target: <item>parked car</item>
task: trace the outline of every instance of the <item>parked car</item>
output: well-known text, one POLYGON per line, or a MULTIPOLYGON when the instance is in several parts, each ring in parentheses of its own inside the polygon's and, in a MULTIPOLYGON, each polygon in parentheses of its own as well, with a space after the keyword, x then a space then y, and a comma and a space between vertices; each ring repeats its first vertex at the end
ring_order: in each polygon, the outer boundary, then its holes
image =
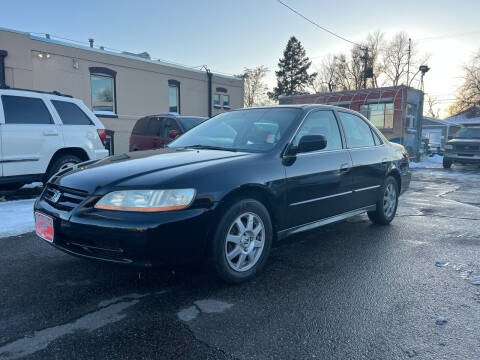
POLYGON ((399 195, 409 187, 410 176, 407 152, 403 146, 390 142, 360 114, 343 108, 319 105, 300 105, 245 109, 219 114, 186 133, 163 149, 129 153, 109 158, 58 174, 51 179, 34 206, 37 234, 50 244, 72 255, 115 263, 141 266, 172 265, 207 259, 212 269, 226 282, 239 282, 250 279, 266 264, 272 241, 366 212, 375 224, 389 224, 395 216, 399 195))
POLYGON ((464 127, 457 132, 453 139, 448 141, 445 147, 443 162, 443 168, 450 168, 453 163, 466 164, 480 164, 480 127, 464 127))
POLYGON ((149 115, 137 120, 131 134, 129 144, 130 151, 147 150, 159 148, 163 147, 182 134, 203 122, 207 119, 206 117, 184 116, 169 114, 167 115, 149 115))
POLYGON ((0 89, 0 189, 7 190, 19 188, 24 184, 36 181, 46 182, 52 175, 61 170, 70 168, 72 165, 89 160, 96 160, 104 158, 108 153, 104 146, 105 142, 105 130, 102 124, 81 100, 59 94, 11 89, 0 89))

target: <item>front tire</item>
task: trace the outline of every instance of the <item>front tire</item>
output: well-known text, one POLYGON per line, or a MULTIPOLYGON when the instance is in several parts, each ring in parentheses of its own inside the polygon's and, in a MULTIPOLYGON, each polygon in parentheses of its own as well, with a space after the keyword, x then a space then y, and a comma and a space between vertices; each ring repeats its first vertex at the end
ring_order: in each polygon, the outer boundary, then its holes
POLYGON ((230 205, 220 220, 217 227, 210 249, 210 265, 216 275, 226 282, 231 283, 239 283, 250 280, 263 268, 268 258, 271 246, 273 235, 273 230, 270 215, 264 205, 258 201, 253 199, 245 199, 236 202, 230 205))
POLYGON ((398 184, 395 178, 389 175, 385 180, 384 185, 380 189, 378 197, 375 211, 367 212, 369 218, 374 224, 383 225, 388 225, 392 221, 395 216, 398 204, 398 184))
POLYGON ((78 157, 74 155, 66 154, 68 155, 63 155, 54 160, 46 174, 44 180, 45 183, 55 174, 60 171, 68 168, 72 166, 81 162, 83 161, 78 157))
POLYGON ((452 161, 449 159, 444 157, 443 160, 443 168, 448 169, 450 169, 452 165, 452 161))

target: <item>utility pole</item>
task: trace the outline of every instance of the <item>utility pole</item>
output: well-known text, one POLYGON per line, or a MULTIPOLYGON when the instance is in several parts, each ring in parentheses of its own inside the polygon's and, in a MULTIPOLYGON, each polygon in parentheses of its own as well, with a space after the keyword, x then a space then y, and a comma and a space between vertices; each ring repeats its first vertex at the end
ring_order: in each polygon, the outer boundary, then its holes
POLYGON ((407 70, 407 86, 411 85, 409 84, 410 72, 409 72, 411 56, 411 38, 409 38, 408 41, 409 41, 408 50, 407 70))
POLYGON ((368 55, 368 51, 369 51, 368 47, 364 47, 366 48, 363 48, 364 54, 362 57, 364 67, 363 68, 363 88, 366 89, 367 70, 367 65, 369 57, 368 55))

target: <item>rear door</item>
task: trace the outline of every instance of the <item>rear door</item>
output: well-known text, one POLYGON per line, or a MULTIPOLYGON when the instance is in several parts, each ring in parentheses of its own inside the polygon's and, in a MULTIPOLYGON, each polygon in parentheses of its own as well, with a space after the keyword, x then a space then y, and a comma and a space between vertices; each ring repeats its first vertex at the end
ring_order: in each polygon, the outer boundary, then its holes
POLYGON ((129 150, 132 151, 143 150, 148 148, 145 144, 147 142, 146 135, 147 130, 150 117, 145 117, 138 120, 137 121, 132 131, 130 139, 129 150))
POLYGON ((350 170, 352 164, 349 152, 343 145, 340 128, 332 110, 318 110, 309 114, 301 126, 293 141, 295 147, 303 135, 324 135, 327 140, 327 147, 323 150, 297 154, 294 162, 285 166, 286 175, 287 219, 288 227, 293 227, 337 215, 344 212, 351 200, 352 176, 350 170))
POLYGON ((2 138, 1 144, 3 157, 3 176, 10 176, 30 174, 40 174, 45 173, 50 160, 56 151, 64 146, 63 139, 61 133, 60 125, 55 122, 48 109, 47 104, 41 94, 25 96, 20 96, 15 93, 15 95, 3 94, 1 98, 4 114, 5 122, 2 126, 1 136, 2 138))
POLYGON ((79 147, 88 151, 92 151, 98 147, 99 136, 97 132, 96 127, 92 120, 88 117, 78 105, 73 102, 58 100, 50 100, 58 119, 62 124, 62 129, 64 141, 67 147, 79 147))
POLYGON ((373 131, 369 124, 361 117, 348 112, 338 111, 337 113, 341 121, 344 131, 348 148, 352 159, 353 193, 353 201, 350 205, 350 209, 356 209, 375 204, 377 199, 378 190, 383 183, 386 170, 388 166, 388 161, 385 147, 381 140, 373 131))

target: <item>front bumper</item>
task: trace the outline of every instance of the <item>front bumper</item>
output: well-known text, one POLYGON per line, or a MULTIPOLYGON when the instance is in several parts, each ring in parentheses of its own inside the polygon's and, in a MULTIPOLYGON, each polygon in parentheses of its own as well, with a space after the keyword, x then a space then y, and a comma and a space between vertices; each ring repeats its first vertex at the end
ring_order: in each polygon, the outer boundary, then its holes
POLYGON ((71 212, 59 210, 41 196, 34 205, 34 211, 53 217, 54 235, 54 243, 48 243, 67 253, 84 258, 114 263, 145 267, 179 265, 197 261, 204 255, 213 211, 201 208, 183 210, 160 213, 142 213, 101 210, 86 206, 90 200, 86 200, 71 212))
POLYGON ((467 153, 465 154, 453 153, 448 152, 444 154, 444 160, 449 160, 456 163, 470 164, 475 164, 480 163, 480 154, 476 153, 467 153))

